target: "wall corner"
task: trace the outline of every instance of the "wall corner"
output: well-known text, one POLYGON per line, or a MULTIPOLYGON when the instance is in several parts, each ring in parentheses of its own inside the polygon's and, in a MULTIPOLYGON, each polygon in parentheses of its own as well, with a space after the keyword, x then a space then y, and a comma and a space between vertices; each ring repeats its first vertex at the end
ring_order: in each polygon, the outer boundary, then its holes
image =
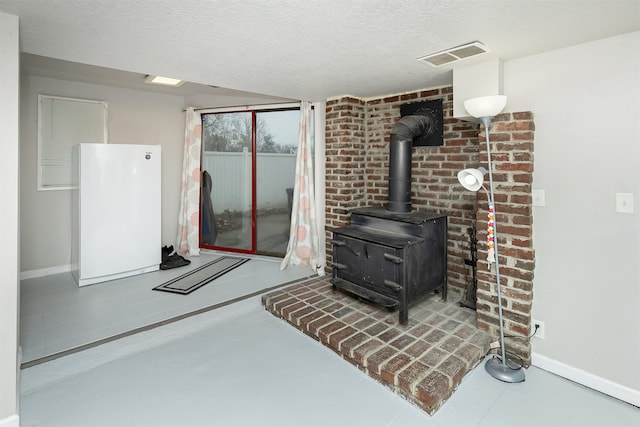
POLYGON ((463 120, 472 121, 478 121, 468 115, 464 107, 465 100, 477 97, 493 95, 503 95, 504 90, 503 77, 503 61, 500 59, 496 59, 462 68, 457 68, 453 70, 453 117, 463 120))

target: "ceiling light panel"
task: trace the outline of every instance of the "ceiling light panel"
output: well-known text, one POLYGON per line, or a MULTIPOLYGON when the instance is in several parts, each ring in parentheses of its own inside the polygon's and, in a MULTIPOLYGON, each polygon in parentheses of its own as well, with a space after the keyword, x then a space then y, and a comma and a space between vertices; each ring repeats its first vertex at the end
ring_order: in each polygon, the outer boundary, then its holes
POLYGON ((164 85, 169 86, 178 86, 183 85, 184 81, 177 79, 159 76, 147 75, 145 79, 145 83, 154 84, 164 85))

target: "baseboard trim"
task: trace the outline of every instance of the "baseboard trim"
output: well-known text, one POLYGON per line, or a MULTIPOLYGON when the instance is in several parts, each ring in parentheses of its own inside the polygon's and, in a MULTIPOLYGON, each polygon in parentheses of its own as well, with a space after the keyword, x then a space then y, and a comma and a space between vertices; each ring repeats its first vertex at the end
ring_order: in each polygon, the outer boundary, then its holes
POLYGON ((20 280, 36 278, 42 277, 55 274, 66 273, 71 271, 71 266, 69 263, 68 265, 64 265, 39 269, 20 272, 20 280))
POLYGON ((632 405, 640 407, 640 391, 631 388, 592 374, 587 372, 534 352, 532 355, 532 365, 560 376, 580 384, 628 403, 632 405))
POLYGON ((11 416, 0 420, 0 427, 19 427, 19 419, 18 415, 13 415, 11 416))

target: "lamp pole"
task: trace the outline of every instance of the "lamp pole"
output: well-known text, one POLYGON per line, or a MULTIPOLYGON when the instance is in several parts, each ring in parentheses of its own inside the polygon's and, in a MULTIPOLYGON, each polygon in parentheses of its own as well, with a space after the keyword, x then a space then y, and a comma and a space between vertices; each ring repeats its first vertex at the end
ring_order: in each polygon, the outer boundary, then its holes
POLYGON ((489 135, 489 126, 492 116, 479 117, 484 127, 487 151, 489 183, 489 205, 494 207, 494 220, 493 224, 494 240, 495 267, 498 302, 499 327, 501 351, 501 363, 496 363, 495 358, 489 359, 485 365, 487 372, 495 378, 505 382, 513 383, 524 381, 525 377, 523 369, 519 366, 508 366, 507 362, 504 338, 503 317, 501 288, 500 275, 500 267, 498 246, 497 219, 495 208, 494 187, 492 173, 492 162, 489 135))

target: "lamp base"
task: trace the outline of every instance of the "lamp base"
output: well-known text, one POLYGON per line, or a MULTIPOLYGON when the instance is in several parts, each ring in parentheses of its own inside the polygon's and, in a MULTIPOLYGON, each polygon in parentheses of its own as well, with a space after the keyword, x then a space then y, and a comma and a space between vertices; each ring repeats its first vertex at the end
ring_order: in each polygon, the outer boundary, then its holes
POLYGON ((495 378, 501 381, 509 383, 525 382, 525 376, 524 369, 508 359, 505 360, 505 364, 503 364, 501 360, 496 357, 493 357, 485 362, 485 368, 488 373, 495 378))

